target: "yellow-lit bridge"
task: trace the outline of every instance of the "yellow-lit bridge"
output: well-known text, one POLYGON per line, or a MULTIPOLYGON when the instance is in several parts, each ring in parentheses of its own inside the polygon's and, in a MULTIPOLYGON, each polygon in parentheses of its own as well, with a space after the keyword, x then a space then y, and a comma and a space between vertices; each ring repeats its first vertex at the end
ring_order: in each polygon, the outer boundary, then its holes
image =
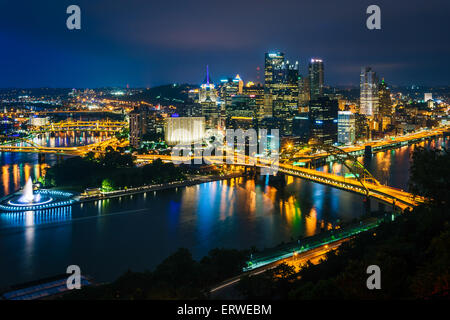
MULTIPOLYGON (((427 200, 424 198, 415 196, 402 190, 381 184, 358 162, 354 162, 354 158, 345 153, 336 152, 340 155, 342 162, 353 174, 348 177, 336 174, 301 167, 288 163, 281 163, 277 161, 269 161, 259 157, 251 157, 238 154, 235 154, 232 163, 236 166, 256 167, 268 170, 273 170, 273 173, 281 173, 302 178, 308 180, 352 192, 360 194, 364 196, 376 199, 384 203, 390 204, 403 210, 412 208, 427 200)), ((219 165, 226 165, 227 161, 226 157, 222 156, 197 157, 191 156, 184 157, 180 156, 160 155, 137 155, 137 161, 143 162, 158 159, 165 161, 174 161, 187 163, 194 160, 202 160, 208 163, 219 165)))
POLYGON ((46 154, 51 153, 55 154, 64 155, 83 156, 90 152, 99 153, 104 153, 107 147, 112 147, 114 150, 118 147, 124 147, 128 145, 129 141, 121 141, 114 137, 109 139, 88 145, 72 147, 48 147, 39 145, 28 139, 18 139, 14 142, 25 143, 29 145, 0 145, 0 152, 22 152, 41 153, 46 154))
POLYGON ((121 121, 108 121, 110 120, 102 121, 78 121, 67 120, 59 122, 50 124, 38 127, 30 133, 60 132, 71 131, 78 131, 101 132, 114 132, 119 131, 126 126, 127 126, 127 122, 121 121))

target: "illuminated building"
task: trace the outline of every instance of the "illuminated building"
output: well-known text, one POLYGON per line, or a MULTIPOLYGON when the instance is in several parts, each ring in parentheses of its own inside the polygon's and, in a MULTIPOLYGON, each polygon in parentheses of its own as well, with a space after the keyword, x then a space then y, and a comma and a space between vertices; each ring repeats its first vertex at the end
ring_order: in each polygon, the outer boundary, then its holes
POLYGON ((272 114, 273 105, 272 104, 272 92, 274 84, 282 81, 282 65, 284 62, 284 53, 277 52, 279 53, 267 53, 265 54, 264 85, 264 94, 265 114, 270 117, 272 114))
POLYGON ((311 100, 309 104, 309 117, 311 125, 311 138, 313 138, 324 144, 334 144, 337 140, 338 102, 337 100, 331 100, 327 97, 322 97, 315 100, 311 100))
POLYGON ((199 102, 201 106, 202 114, 205 118, 206 128, 215 128, 219 125, 218 93, 216 89, 215 90, 215 86, 210 80, 209 72, 209 68, 207 65, 207 72, 206 76, 205 83, 201 85, 199 92, 199 102))
POLYGON ((370 132, 369 127, 368 121, 366 116, 362 114, 356 113, 355 116, 355 139, 358 141, 366 141, 369 137, 370 132))
POLYGON ((255 99, 247 95, 237 95, 232 98, 232 104, 226 108, 226 127, 236 129, 244 129, 255 128, 257 123, 257 111, 258 111, 255 99))
POLYGON ((129 113, 130 125, 129 129, 130 131, 130 145, 136 148, 141 147, 142 143, 145 138, 146 134, 162 133, 164 128, 164 120, 162 116, 155 110, 153 110, 146 106, 139 106, 141 107, 136 107, 129 113))
POLYGON ((139 148, 142 142, 142 138, 147 132, 147 127, 148 107, 137 107, 129 114, 130 124, 130 145, 135 148, 139 148))
POLYGON ((369 116, 374 116, 378 115, 378 107, 379 103, 378 90, 378 79, 376 73, 369 67, 363 67, 361 71, 360 78, 360 113, 369 116))
POLYGON ((390 95, 391 93, 387 85, 383 79, 379 85, 378 93, 379 101, 379 115, 382 117, 388 117, 392 116, 393 112, 393 108, 391 99, 390 95))
POLYGON ((237 95, 232 98, 231 105, 226 107, 226 114, 227 118, 232 117, 247 117, 256 118, 257 113, 257 109, 256 104, 254 99, 247 95, 237 95))
POLYGON ((310 100, 310 86, 309 77, 304 77, 300 75, 299 76, 299 102, 300 112, 308 112, 308 104, 310 100))
POLYGON ((229 78, 225 79, 221 79, 220 82, 219 92, 220 100, 221 104, 223 104, 225 108, 231 105, 232 96, 233 97, 239 94, 239 83, 243 81, 239 79, 241 78, 229 78))
POLYGON ((238 94, 242 94, 243 92, 244 83, 243 81, 238 74, 237 74, 235 78, 234 80, 233 78, 233 81, 237 81, 238 85, 238 94))
POLYGON ((299 137, 300 141, 303 142, 308 142, 310 135, 311 129, 311 125, 308 113, 300 113, 299 115, 294 117, 293 122, 293 135, 299 137))
POLYGON ((205 134, 205 121, 204 117, 170 117, 166 118, 165 125, 165 140, 168 145, 184 144, 185 145, 200 142, 203 138, 205 134))
POLYGON ((256 116, 259 121, 263 118, 271 115, 271 112, 267 114, 264 104, 264 88, 260 83, 256 84, 249 82, 251 83, 247 83, 247 85, 243 87, 243 94, 248 96, 248 97, 254 101, 253 103, 256 110, 256 116))
POLYGON ((352 112, 348 111, 338 111, 338 141, 340 144, 349 145, 353 144, 355 141, 355 133, 356 127, 355 120, 355 116, 352 112))
POLYGON ((50 123, 50 118, 48 117, 30 117, 30 125, 33 126, 37 127, 46 125, 50 123))
POLYGON ((267 110, 271 108, 273 117, 283 120, 281 130, 284 135, 288 135, 292 134, 292 121, 294 116, 298 113, 299 87, 298 61, 291 65, 288 61, 284 61, 284 53, 265 53, 265 78, 264 97, 266 114, 268 114, 267 110))
POLYGON ((432 97, 432 93, 425 93, 424 96, 424 101, 427 102, 428 102, 428 101, 433 99, 432 97))
POLYGON ((313 58, 309 64, 309 77, 310 95, 310 99, 313 100, 323 96, 324 76, 324 65, 322 60, 313 58))

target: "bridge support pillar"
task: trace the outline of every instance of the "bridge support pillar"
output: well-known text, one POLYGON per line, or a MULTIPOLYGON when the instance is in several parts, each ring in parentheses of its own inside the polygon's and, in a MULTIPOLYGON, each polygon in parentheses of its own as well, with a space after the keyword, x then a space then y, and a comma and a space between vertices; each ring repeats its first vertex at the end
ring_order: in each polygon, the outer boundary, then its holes
POLYGON ((285 185, 286 181, 285 179, 285 175, 283 173, 279 172, 275 175, 269 175, 269 182, 285 185))
POLYGON ((386 207, 384 203, 380 202, 378 204, 379 212, 382 214, 386 213, 385 212, 385 207, 386 207))
POLYGON ((364 207, 364 214, 366 215, 370 215, 371 213, 371 201, 369 197, 364 197, 363 201, 364 207))
POLYGON ((364 155, 365 157, 370 158, 372 157, 372 148, 369 144, 368 146, 365 146, 364 155))
POLYGON ((38 160, 39 164, 44 163, 45 161, 45 153, 39 153, 38 156, 38 160))

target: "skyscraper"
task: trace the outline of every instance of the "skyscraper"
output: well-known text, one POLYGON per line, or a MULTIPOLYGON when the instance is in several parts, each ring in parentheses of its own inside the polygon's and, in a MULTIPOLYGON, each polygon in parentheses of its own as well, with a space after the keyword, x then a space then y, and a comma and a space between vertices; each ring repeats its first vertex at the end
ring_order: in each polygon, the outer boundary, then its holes
POLYGON ((309 117, 311 125, 311 137, 324 144, 334 144, 337 140, 338 104, 338 100, 331 100, 327 97, 321 97, 315 100, 311 100, 309 106, 309 117))
POLYGON ((298 61, 292 64, 284 60, 284 53, 266 53, 265 58, 265 76, 264 99, 266 114, 268 113, 267 110, 271 109, 272 116, 281 119, 282 126, 281 130, 283 134, 288 135, 292 133, 292 119, 298 112, 299 84, 298 61))
POLYGON ((378 79, 376 73, 369 67, 363 67, 361 71, 360 80, 360 113, 369 116, 377 116, 379 111, 378 83, 378 79))
POLYGON ((309 70, 309 75, 310 97, 311 100, 315 100, 318 98, 323 96, 324 76, 324 65, 321 59, 312 58, 310 62, 308 70, 309 70))
POLYGON ((135 148, 139 148, 141 146, 142 140, 143 135, 147 133, 147 126, 148 110, 146 106, 142 107, 138 107, 134 108, 134 110, 130 112, 129 116, 130 120, 130 145, 135 148))
POLYGON ((355 142, 356 127, 355 118, 355 114, 349 111, 338 111, 338 142, 345 145, 349 145, 355 142))
POLYGON ((284 62, 284 53, 276 52, 278 53, 266 53, 265 56, 264 82, 264 96, 265 114, 268 116, 272 116, 273 103, 272 94, 274 84, 280 81, 280 75, 281 67, 284 62))
POLYGON ((219 93, 220 99, 221 104, 223 104, 225 108, 231 105, 231 103, 232 97, 239 94, 239 90, 240 82, 243 82, 242 81, 237 75, 234 79, 232 78, 221 79, 220 82, 219 93))
POLYGON ((310 100, 310 88, 309 77, 304 77, 300 75, 299 76, 299 105, 300 109, 303 109, 299 112, 305 112, 309 111, 307 110, 308 104, 310 100))
POLYGON ((257 119, 259 120, 263 119, 263 118, 271 115, 271 111, 270 113, 266 113, 266 110, 264 106, 264 88, 260 83, 256 84, 249 82, 244 86, 243 90, 243 94, 248 96, 252 99, 254 100, 254 105, 255 103, 256 109, 257 119))
POLYGON ((380 116, 385 117, 391 117, 393 112, 391 99, 390 94, 391 93, 387 85, 383 79, 379 85, 378 93, 379 99, 379 112, 380 116))
POLYGON ((205 118, 206 128, 215 128, 219 123, 219 119, 218 98, 218 94, 214 84, 211 81, 209 73, 209 68, 207 65, 207 72, 206 77, 204 82, 201 86, 199 92, 199 102, 201 105, 202 114, 205 118))
POLYGON ((279 52, 275 53, 266 53, 265 56, 265 84, 267 89, 269 90, 272 84, 279 82, 282 77, 282 66, 284 62, 284 53, 279 52))

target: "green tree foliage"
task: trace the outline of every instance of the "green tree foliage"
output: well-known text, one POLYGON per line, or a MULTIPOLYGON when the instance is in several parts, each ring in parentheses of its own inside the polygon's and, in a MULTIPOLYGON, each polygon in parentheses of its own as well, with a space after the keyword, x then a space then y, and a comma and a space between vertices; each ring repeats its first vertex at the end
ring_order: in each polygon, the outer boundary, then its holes
POLYGON ((126 127, 124 128, 120 131, 115 134, 115 137, 120 140, 123 139, 128 139, 129 137, 129 127, 126 127))
POLYGON ((248 299, 280 299, 287 298, 288 288, 290 286, 290 282, 296 277, 294 267, 288 265, 283 263, 276 267, 260 274, 251 276, 247 275, 242 277, 237 287, 240 292, 248 299))
POLYGON ((281 273, 281 278, 274 275, 272 271, 253 277, 244 277, 239 286, 240 293, 249 298, 260 298, 269 299, 287 296, 291 299, 398 299, 419 298, 424 299, 448 297, 450 278, 449 272, 450 260, 450 224, 448 210, 450 171, 449 153, 445 150, 427 150, 419 147, 414 153, 410 179, 411 190, 417 194, 431 198, 431 202, 415 208, 412 212, 406 212, 394 221, 381 224, 375 231, 363 233, 341 245, 338 251, 328 253, 323 262, 316 265, 310 263, 305 266, 295 275, 281 273), (366 269, 368 265, 377 265, 381 268, 382 290, 369 290, 366 285, 367 276, 366 269), (285 279, 284 286, 280 285, 280 279, 285 279))
POLYGON ((450 197, 450 152, 446 149, 434 149, 416 148, 412 156, 412 164, 410 170, 410 190, 415 194, 431 198, 434 202, 441 203, 449 203, 450 197))
POLYGON ((153 141, 157 142, 161 141, 164 137, 163 133, 149 132, 147 133, 145 133, 142 138, 143 141, 153 141))
POLYGON ((160 160, 156 160, 152 163, 141 167, 135 167, 133 156, 127 153, 123 154, 112 149, 106 149, 106 153, 100 158, 95 158, 94 154, 88 153, 85 158, 77 157, 70 158, 52 167, 46 172, 45 179, 46 186, 56 186, 60 187, 71 186, 77 186, 81 190, 88 187, 94 187, 103 186, 104 179, 115 189, 129 188, 160 183, 165 183, 173 181, 179 181, 185 179, 184 171, 181 167, 177 167, 172 163, 164 163, 160 160))
POLYGON ((188 249, 181 248, 166 259, 152 271, 140 272, 127 272, 111 284, 102 285, 95 287, 87 287, 63 297, 67 299, 180 299, 204 299, 208 297, 208 288, 217 282, 223 281, 229 277, 238 275, 242 270, 242 266, 247 257, 247 253, 235 250, 219 249, 214 249, 205 257, 200 261, 194 260, 188 249), (224 270, 224 266, 213 265, 217 263, 225 263, 228 268, 224 270), (219 272, 224 271, 223 275, 219 272))
POLYGON ((102 185, 101 187, 102 191, 107 192, 109 192, 115 190, 113 182, 109 179, 105 179, 102 181, 102 185))
MULTIPOLYGON (((447 151, 428 151, 419 149, 414 154, 410 180, 411 188, 421 195, 430 197, 435 201, 423 205, 401 215, 394 221, 382 223, 377 229, 362 233, 341 245, 337 251, 329 252, 323 261, 315 265, 308 263, 298 272, 288 265, 282 264, 266 272, 252 276, 243 276, 237 287, 244 297, 254 299, 412 299, 448 298, 450 277, 449 273, 450 257, 450 225, 448 209, 448 182, 450 178, 447 151), (366 285, 367 276, 366 270, 369 265, 378 265, 381 270, 381 290, 369 290, 366 285), (441 187, 436 188, 434 182, 441 187)), ((197 263, 187 249, 181 249, 164 261, 152 272, 138 273, 128 272, 111 284, 93 288, 86 288, 72 294, 67 298, 116 299, 201 299, 206 298, 209 287, 240 273, 249 253, 232 250, 215 249, 197 263)), ((154 162, 151 166, 142 168, 142 177, 152 177, 166 165, 161 162, 154 162)))

